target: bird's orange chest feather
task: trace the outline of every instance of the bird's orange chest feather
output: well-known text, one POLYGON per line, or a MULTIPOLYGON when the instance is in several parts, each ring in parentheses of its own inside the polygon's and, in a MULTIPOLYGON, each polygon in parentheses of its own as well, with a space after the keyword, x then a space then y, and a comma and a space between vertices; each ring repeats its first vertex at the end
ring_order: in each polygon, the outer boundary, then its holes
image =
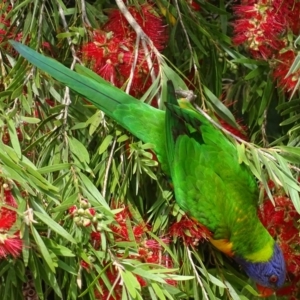
POLYGON ((212 238, 209 238, 209 241, 219 250, 229 256, 233 256, 234 254, 232 250, 233 245, 232 242, 231 242, 226 239, 220 239, 216 240, 212 238))

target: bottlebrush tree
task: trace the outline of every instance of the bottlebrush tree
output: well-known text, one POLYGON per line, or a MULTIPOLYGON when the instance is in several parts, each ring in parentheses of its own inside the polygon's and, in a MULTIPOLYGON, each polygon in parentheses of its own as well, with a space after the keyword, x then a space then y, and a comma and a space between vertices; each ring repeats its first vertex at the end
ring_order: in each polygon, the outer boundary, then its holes
MULTIPOLYGON (((299 200, 300 125, 299 96, 300 74, 299 62, 300 0, 243 0, 237 1, 187 0, 121 1, 77 0, 63 1, 3 0, 0 4, 0 129, 1 138, 0 149, 0 299, 254 299, 261 295, 273 299, 300 299, 299 200), (171 77, 176 85, 195 94, 195 103, 207 112, 238 149, 240 161, 246 163, 256 177, 261 193, 257 201, 259 218, 283 250, 288 273, 284 287, 277 291, 262 290, 249 280, 237 264, 219 252, 207 240, 211 233, 205 227, 189 218, 175 203, 172 185, 161 170, 151 144, 143 144, 84 99, 25 61, 8 43, 9 39, 19 41, 73 69, 79 64, 83 64, 114 85, 141 100, 164 110, 165 91, 161 81, 171 77)), ((179 90, 180 95, 187 96, 184 90, 179 90)))

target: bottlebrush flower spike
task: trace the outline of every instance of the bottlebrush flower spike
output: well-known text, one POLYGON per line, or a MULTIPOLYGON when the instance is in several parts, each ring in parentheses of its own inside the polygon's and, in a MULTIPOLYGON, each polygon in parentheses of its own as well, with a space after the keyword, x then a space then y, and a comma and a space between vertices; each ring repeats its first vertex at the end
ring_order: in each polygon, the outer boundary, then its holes
POLYGON ((22 240, 17 235, 9 236, 11 235, 1 233, 0 236, 0 259, 3 258, 8 257, 6 256, 11 255, 15 258, 17 258, 20 254, 22 250, 22 240))
MULTIPOLYGON (((16 211, 10 209, 6 207, 1 207, 0 212, 0 230, 9 230, 13 225, 16 221, 17 215, 16 211)), ((10 190, 4 190, 3 195, 4 193, 4 198, 1 202, 6 205, 15 208, 17 208, 17 204, 13 196, 12 195, 10 190)))
POLYGON ((206 228, 197 222, 189 218, 185 215, 183 215, 180 221, 175 223, 170 226, 169 231, 170 236, 171 236, 176 239, 178 238, 182 239, 185 244, 188 245, 196 245, 202 240, 207 239, 211 236, 211 232, 206 228))
POLYGON ((299 1, 295 3, 295 1, 291 1, 293 2, 293 9, 289 10, 288 19, 289 17, 288 25, 294 35, 298 36, 300 33, 300 3, 299 1))
POLYGON ((193 0, 188 0, 188 4, 192 7, 190 8, 193 8, 194 11, 200 11, 201 9, 201 8, 200 4, 193 0))
MULTIPOLYGON (((9 1, 1 1, 0 6, 0 22, 1 26, 0 31, 0 43, 1 43, 10 39, 13 39, 20 42, 22 38, 23 34, 21 33, 17 33, 16 28, 17 27, 11 27, 11 25, 10 21, 7 17, 12 8, 11 4, 9 4, 9 1)), ((15 55, 18 53, 14 50, 13 50, 11 46, 5 44, 4 49, 9 50, 7 49, 11 50, 11 54, 15 55)))
POLYGON ((113 291, 109 291, 107 287, 102 279, 98 280, 101 287, 101 292, 97 290, 95 290, 95 298, 101 300, 116 300, 122 299, 122 289, 121 280, 119 276, 118 278, 118 272, 113 268, 109 268, 106 272, 106 276, 109 281, 114 288, 113 291))
POLYGON ((300 69, 294 73, 293 73, 288 76, 287 75, 291 66, 292 66, 297 54, 294 50, 290 49, 280 54, 277 58, 278 62, 275 67, 273 72, 273 76, 278 82, 278 86, 282 88, 287 92, 292 93, 294 90, 297 84, 300 79, 300 69))
MULTIPOLYGON (((244 125, 239 124, 241 130, 238 129, 232 126, 222 119, 220 118, 218 118, 219 121, 221 126, 228 131, 238 137, 246 141, 248 140, 248 138, 246 134, 247 129, 248 128, 244 125)), ((237 123, 243 123, 238 121, 237 121, 237 123)))
POLYGON ((233 42, 237 45, 244 44, 255 58, 260 58, 267 59, 273 56, 284 46, 284 42, 279 39, 280 34, 283 33, 286 28, 286 20, 284 15, 272 5, 272 1, 257 0, 259 1, 243 1, 241 5, 237 5, 234 9, 234 12, 238 19, 233 23, 234 29, 234 35, 233 42))
POLYGON ((117 67, 119 63, 119 56, 122 52, 122 41, 117 38, 112 38, 112 36, 105 32, 96 30, 91 33, 91 41, 83 46, 81 51, 83 56, 84 60, 91 62, 93 71, 100 75, 106 80, 119 87, 119 84, 117 76, 117 67))
MULTIPOLYGON (((285 287, 276 291, 276 295, 281 296, 285 295, 290 296, 296 296, 295 300, 300 294, 300 286, 298 282, 295 278, 300 278, 300 253, 299 249, 300 239, 299 233, 300 227, 299 222, 300 216, 296 211, 290 199, 286 195, 282 195, 282 191, 275 188, 272 191, 275 203, 275 207, 266 195, 264 203, 261 206, 259 212, 259 216, 263 224, 277 241, 281 248, 285 259, 288 275, 287 277, 289 282, 285 287)), ((269 186, 273 186, 272 182, 269 182, 269 186)))
MULTIPOLYGON (((155 47, 161 52, 166 46, 168 38, 167 32, 167 28, 162 19, 157 13, 151 5, 147 4, 143 4, 138 8, 134 6, 128 7, 129 12, 131 13, 133 17, 143 30, 147 36, 151 39, 155 47)), ((126 19, 119 9, 113 9, 108 12, 109 21, 104 25, 103 29, 108 32, 111 31, 114 33, 114 37, 121 40, 125 38, 130 40, 134 46, 136 39, 136 32, 131 28, 126 19)))
POLYGON ((98 231, 92 231, 90 234, 90 239, 91 243, 94 248, 94 249, 98 250, 100 248, 101 244, 101 233, 98 231))

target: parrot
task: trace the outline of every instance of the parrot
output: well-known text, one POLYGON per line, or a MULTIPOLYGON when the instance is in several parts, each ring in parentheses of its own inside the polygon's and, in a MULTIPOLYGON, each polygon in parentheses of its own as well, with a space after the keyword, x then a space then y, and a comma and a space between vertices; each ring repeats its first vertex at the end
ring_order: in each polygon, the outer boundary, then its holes
POLYGON ((257 213, 258 185, 254 177, 245 164, 239 162, 236 146, 217 128, 186 99, 177 99, 172 81, 167 80, 166 110, 162 110, 140 101, 115 87, 87 68, 78 65, 79 73, 73 71, 51 58, 46 57, 26 46, 15 41, 10 41, 15 50, 33 65, 45 72, 86 99, 125 129, 142 141, 151 144, 163 171, 171 179, 176 201, 181 209, 190 217, 209 229, 212 234, 209 240, 212 245, 238 263, 252 280, 261 286, 273 289, 277 289, 284 284, 286 276, 286 267, 282 251, 279 246, 259 220, 257 213))

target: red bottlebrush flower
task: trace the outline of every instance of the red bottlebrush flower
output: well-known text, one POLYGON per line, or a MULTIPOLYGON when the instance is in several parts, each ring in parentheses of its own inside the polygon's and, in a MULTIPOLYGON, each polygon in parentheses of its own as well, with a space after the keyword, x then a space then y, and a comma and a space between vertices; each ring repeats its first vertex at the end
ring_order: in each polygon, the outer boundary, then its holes
MULTIPOLYGON (((118 224, 119 225, 112 225, 111 228, 114 233, 116 233, 117 237, 116 236, 117 240, 119 240, 128 241, 129 239, 128 231, 126 223, 127 219, 131 219, 132 217, 128 208, 123 206, 124 208, 122 211, 116 214, 115 215, 115 219, 118 224)), ((115 206, 113 205, 112 205, 113 207, 115 206)))
POLYGON ((240 125, 240 129, 235 128, 222 119, 220 118, 218 118, 220 123, 222 127, 231 133, 240 138, 246 141, 249 139, 245 133, 247 129, 246 126, 242 125, 240 125))
POLYGON ((89 269, 90 265, 86 262, 82 260, 80 262, 80 266, 87 270, 89 269))
MULTIPOLYGON (((168 268, 173 268, 173 262, 169 255, 165 254, 164 255, 164 250, 163 248, 158 241, 152 239, 148 239, 141 243, 141 246, 138 251, 139 256, 141 260, 146 262, 149 263, 158 264, 168 268)), ((162 241, 167 244, 170 242, 170 238, 161 238, 162 241)))
POLYGON ((141 287, 143 287, 147 286, 147 282, 141 277, 137 275, 136 276, 137 280, 139 283, 141 287))
POLYGON ((78 206, 75 205, 71 206, 68 210, 69 214, 73 216, 74 216, 74 215, 77 211, 77 207, 78 206))
POLYGON ((23 134, 20 128, 18 128, 20 127, 16 128, 17 136, 19 141, 22 142, 23 140, 23 134))
MULTIPOLYGON (((82 49, 83 56, 93 61, 93 70, 105 79, 120 88, 129 83, 128 80, 131 77, 129 94, 137 98, 142 96, 152 83, 146 55, 140 47, 137 54, 135 45, 136 41, 136 32, 131 28, 123 14, 117 9, 112 9, 109 13, 109 21, 104 25, 103 30, 107 32, 102 32, 99 37, 99 32, 94 34, 92 38, 92 42, 85 45, 82 49), (132 75, 132 68, 133 64, 135 68, 132 75)), ((167 29, 162 20, 156 13, 152 6, 148 4, 144 4, 137 8, 133 6, 129 7, 129 10, 137 22, 153 42, 154 46, 160 51, 164 49, 168 38, 167 33, 167 29)), ((157 74, 159 67, 154 55, 150 54, 150 58, 153 64, 153 72, 157 74)), ((154 100, 153 106, 158 105, 154 100)))
POLYGON ((83 260, 80 261, 80 266, 86 270, 89 271, 91 266, 89 266, 91 265, 83 260))
POLYGON ((132 218, 131 214, 128 208, 128 207, 123 206, 121 207, 116 207, 113 205, 112 204, 113 208, 122 208, 124 209, 116 214, 115 215, 115 219, 119 224, 123 223, 125 224, 127 219, 129 218, 130 219, 132 218))
POLYGON ((91 216, 95 216, 96 212, 97 211, 93 208, 89 208, 85 211, 89 212, 87 213, 91 215, 91 216))
MULTIPOLYGON (((163 19, 157 15, 157 13, 152 6, 148 4, 144 4, 137 8, 134 6, 128 7, 129 12, 131 13, 133 17, 143 30, 153 42, 154 46, 161 52, 166 46, 168 38, 167 32, 167 28, 164 24, 163 19)), ((114 37, 121 39, 129 39, 134 46, 136 38, 136 32, 131 28, 126 19, 119 9, 113 9, 108 13, 109 21, 104 25, 103 29, 108 32, 111 31, 114 33, 114 37)))
POLYGON ((193 8, 194 11, 200 11, 201 9, 201 7, 196 1, 192 0, 188 0, 189 5, 193 8))
POLYGON ((168 285, 177 286, 177 281, 176 281, 172 279, 166 279, 165 281, 168 285))
POLYGON ((292 8, 293 9, 289 10, 288 19, 288 25, 291 30, 292 30, 293 34, 298 36, 300 33, 300 17, 299 19, 300 13, 300 1, 296 2, 293 0, 292 8))
MULTIPOLYGON (((150 249, 152 250, 156 249, 160 249, 162 248, 161 244, 157 241, 153 239, 149 239, 149 240, 144 241, 144 245, 145 247, 150 249)), ((160 239, 163 243, 168 244, 170 243, 170 239, 168 238, 162 238, 160 239)))
MULTIPOLYGON (((3 129, 2 138, 2 142, 7 145, 8 143, 9 145, 10 139, 10 135, 6 126, 3 129)), ((23 134, 20 128, 19 127, 17 128, 16 129, 17 136, 19 141, 22 142, 23 140, 23 134)))
POLYGON ((160 253, 157 251, 151 252, 151 251, 149 252, 147 257, 145 257, 145 262, 155 264, 159 264, 160 253))
POLYGON ((233 42, 238 45, 243 43, 255 58, 261 58, 266 59, 270 58, 275 54, 284 46, 284 42, 279 39, 280 35, 286 28, 286 19, 284 15, 282 15, 281 10, 276 10, 271 2, 259 1, 256 2, 244 3, 233 8, 235 13, 238 18, 234 24, 234 31, 235 37, 233 38, 233 42))
POLYGON ((92 231, 94 232, 91 232, 90 236, 92 241, 100 241, 101 240, 101 236, 100 232, 96 231, 98 232, 92 231))
POLYGON ((198 244, 201 240, 207 239, 211 236, 211 232, 205 227, 197 222, 189 218, 185 215, 183 215, 180 221, 175 223, 170 226, 169 231, 170 236, 171 236, 176 239, 178 238, 182 239, 185 244, 188 245, 194 245, 198 244))
POLYGON ((9 230, 13 225, 16 221, 16 212, 12 210, 2 207, 0 211, 0 229, 5 230, 9 230))
POLYGON ((106 275, 109 281, 113 286, 114 284, 114 289, 113 291, 109 291, 101 278, 99 281, 99 283, 102 289, 102 291, 95 290, 95 298, 101 300, 117 300, 122 299, 122 287, 120 284, 120 278, 118 278, 118 274, 115 270, 111 268, 106 271, 106 275), (116 280, 118 280, 118 281, 115 285, 116 280))
POLYGON ((276 295, 281 296, 290 296, 290 299, 298 299, 300 291, 300 285, 298 284, 300 276, 300 255, 299 248, 300 240, 299 231, 300 227, 299 224, 300 216, 296 211, 291 201, 287 196, 283 195, 283 191, 275 187, 275 185, 270 180, 269 185, 272 189, 273 196, 275 203, 275 207, 265 195, 266 199, 259 209, 259 216, 263 224, 268 230, 272 236, 276 239, 282 250, 286 264, 288 282, 286 286, 276 291, 276 295), (299 278, 295 282, 294 278, 299 278))
POLYGON ((49 106, 54 107, 55 105, 55 101, 50 99, 45 99, 45 101, 49 106))
POLYGON ((10 143, 10 136, 8 131, 7 128, 5 128, 3 133, 2 134, 2 142, 7 145, 10 143))
MULTIPOLYGON (((5 230, 9 230, 13 225, 16 222, 17 214, 15 211, 5 207, 1 207, 0 212, 0 229, 5 230)), ((10 190, 5 190, 4 193, 4 199, 3 203, 8 206, 10 206, 14 208, 17 208, 17 204, 13 196, 12 195, 10 190)))
POLYGON ((139 242, 143 234, 147 231, 148 231, 147 225, 146 227, 145 224, 139 224, 134 226, 133 227, 133 233, 135 237, 136 241, 138 241, 139 242))
POLYGON ((117 38, 113 38, 107 33, 102 31, 98 31, 94 30, 91 35, 91 41, 83 46, 81 51, 83 56, 83 59, 91 62, 92 64, 93 71, 100 75, 106 80, 119 87, 120 87, 117 76, 117 72, 116 67, 120 63, 119 59, 119 55, 123 52, 122 47, 126 48, 125 47, 123 42, 117 38))
POLYGON ((94 232, 91 232, 90 237, 91 243, 96 250, 98 250, 100 248, 101 242, 101 236, 100 232, 96 231, 92 231, 94 232))
POLYGON ((278 81, 278 85, 286 91, 289 92, 293 92, 297 84, 298 80, 300 80, 300 70, 287 76, 288 72, 296 57, 297 53, 293 50, 288 50, 278 56, 278 61, 279 61, 274 69, 273 73, 273 77, 278 81))
POLYGON ((22 240, 17 236, 16 235, 10 236, 6 234, 0 234, 0 258, 4 258, 9 255, 11 255, 15 258, 17 258, 20 254, 22 250, 22 240))
MULTIPOLYGON (((8 1, 2 1, 0 4, 0 24, 2 25, 0 31, 0 43, 2 43, 7 40, 12 39, 20 42, 22 38, 22 33, 18 33, 16 30, 16 27, 11 27, 11 24, 9 19, 7 19, 8 13, 11 11, 12 7, 9 3, 8 1)), ((8 44, 3 47, 7 50, 11 50, 11 55, 15 55, 18 53, 8 44)))
POLYGON ((15 208, 19 207, 18 206, 17 203, 12 194, 10 189, 6 190, 4 190, 4 194, 5 198, 4 201, 5 199, 5 204, 6 204, 15 208))
POLYGON ((281 15, 283 19, 285 19, 286 28, 291 30, 295 35, 299 35, 300 31, 300 17, 299 19, 300 11, 300 3, 299 1, 291 0, 272 0, 272 4, 275 10, 281 15))
MULTIPOLYGON (((144 50, 139 50, 137 58, 137 62, 134 71, 133 79, 131 83, 131 90, 130 94, 135 97, 139 97, 143 95, 147 89, 151 86, 151 79, 148 65, 146 60, 146 56, 143 51, 144 50)), ((134 60, 134 56, 135 54, 133 49, 122 53, 121 61, 118 67, 119 72, 120 76, 120 86, 123 86, 127 81, 130 76, 131 71, 134 60)), ((152 54, 151 58, 153 65, 153 69, 155 74, 159 73, 158 72, 158 65, 152 54)))
POLYGON ((172 260, 168 254, 164 254, 166 255, 162 255, 160 264, 166 267, 167 268, 173 268, 174 265, 172 260))

